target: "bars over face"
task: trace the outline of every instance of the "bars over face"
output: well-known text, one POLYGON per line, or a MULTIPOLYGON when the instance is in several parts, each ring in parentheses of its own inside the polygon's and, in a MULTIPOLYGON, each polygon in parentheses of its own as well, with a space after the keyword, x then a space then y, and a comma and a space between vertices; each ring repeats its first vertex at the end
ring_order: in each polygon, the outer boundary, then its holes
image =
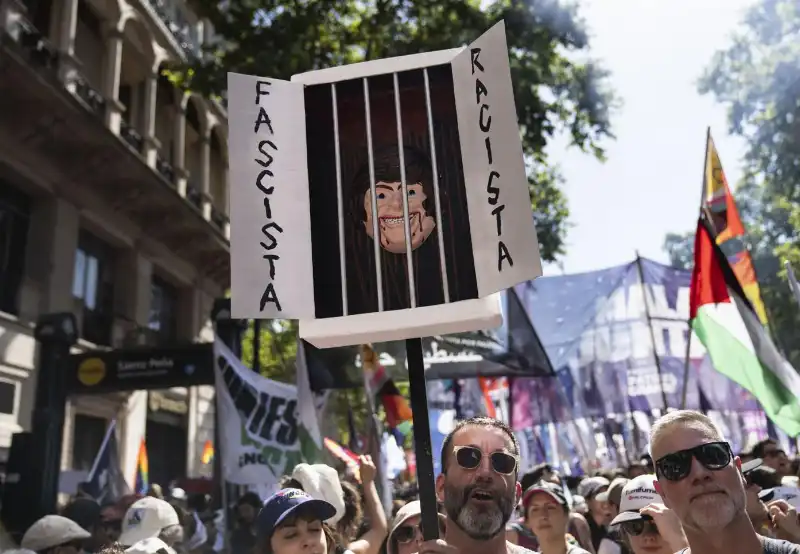
POLYGON ((267 87, 254 77, 229 74, 229 106, 232 197, 232 301, 234 317, 325 319, 412 310, 480 298, 542 274, 514 108, 504 29, 500 23, 468 48, 363 63, 296 75, 290 83, 270 79, 267 87))
POLYGON ((311 227, 314 256, 315 307, 317 317, 331 317, 435 305, 478 297, 474 266, 451 67, 447 65, 305 87, 306 129, 312 216, 311 227))

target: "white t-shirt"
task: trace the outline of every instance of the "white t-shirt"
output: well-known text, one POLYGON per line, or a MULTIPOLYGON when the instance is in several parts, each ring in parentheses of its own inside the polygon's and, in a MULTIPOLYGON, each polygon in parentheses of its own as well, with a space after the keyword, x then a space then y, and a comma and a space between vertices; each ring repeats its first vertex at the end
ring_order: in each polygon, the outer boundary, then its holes
POLYGON ((596 554, 621 554, 622 550, 619 544, 614 541, 607 538, 602 538, 596 554))

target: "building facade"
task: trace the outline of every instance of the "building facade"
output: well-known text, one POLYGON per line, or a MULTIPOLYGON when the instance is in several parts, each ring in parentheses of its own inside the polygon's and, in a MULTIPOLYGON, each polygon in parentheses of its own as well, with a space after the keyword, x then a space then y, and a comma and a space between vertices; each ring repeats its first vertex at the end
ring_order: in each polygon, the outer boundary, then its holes
MULTIPOLYGON (((214 298, 222 296, 229 283, 229 237, 227 179, 227 114, 222 102, 177 90, 163 73, 165 67, 201 54, 202 43, 210 41, 214 31, 186 2, 163 0, 0 0, 0 461, 7 452, 13 432, 29 429, 36 383, 36 346, 31 332, 39 314, 69 311, 77 316, 81 337, 76 350, 208 341, 214 338, 209 318, 214 298)), ((116 418, 123 470, 133 480, 141 437, 147 435, 151 482, 210 475, 211 468, 200 461, 203 445, 213 438, 213 387, 194 387, 70 398, 67 406, 62 463, 63 470, 89 470, 110 421, 116 418)))

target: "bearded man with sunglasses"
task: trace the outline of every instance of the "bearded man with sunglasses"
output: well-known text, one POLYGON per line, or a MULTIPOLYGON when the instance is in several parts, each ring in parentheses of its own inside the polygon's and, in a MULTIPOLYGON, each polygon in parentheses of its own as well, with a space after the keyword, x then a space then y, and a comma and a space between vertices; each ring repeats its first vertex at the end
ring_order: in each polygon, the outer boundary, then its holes
POLYGON ((521 486, 517 480, 519 467, 519 445, 511 429, 501 421, 485 417, 476 417, 460 421, 443 442, 441 457, 442 472, 436 479, 436 492, 438 500, 443 504, 447 520, 445 536, 440 540, 422 542, 418 554, 528 554, 533 552, 506 541, 505 528, 521 496, 521 486))
POLYGON ((790 543, 762 537, 756 533, 746 512, 745 482, 741 470, 741 460, 733 455, 730 445, 724 440, 720 431, 708 417, 698 412, 681 410, 666 414, 653 424, 650 436, 650 448, 656 471, 655 487, 667 507, 672 510, 681 522, 690 548, 681 552, 685 554, 800 554, 800 546, 790 543))

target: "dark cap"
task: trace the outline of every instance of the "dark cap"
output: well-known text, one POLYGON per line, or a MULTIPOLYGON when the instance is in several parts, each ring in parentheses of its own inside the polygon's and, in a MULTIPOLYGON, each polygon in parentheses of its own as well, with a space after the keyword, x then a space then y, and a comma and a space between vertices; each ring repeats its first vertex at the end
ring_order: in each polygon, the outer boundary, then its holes
POLYGON ((324 521, 336 515, 336 511, 333 505, 323 500, 314 499, 302 490, 289 488, 279 491, 265 501, 257 517, 256 524, 257 534, 263 538, 271 537, 275 530, 285 519, 293 514, 302 506, 313 513, 319 520, 324 521))
POLYGON ((583 496, 587 501, 593 499, 598 493, 602 492, 609 487, 610 483, 606 478, 599 476, 589 477, 582 480, 579 484, 577 490, 578 495, 583 496))
POLYGON ((68 504, 63 510, 61 515, 71 520, 79 525, 83 528, 91 531, 101 520, 101 508, 99 503, 94 500, 85 498, 77 498, 68 504))
POLYGON ((564 507, 569 507, 566 497, 562 488, 549 482, 540 481, 527 489, 524 493, 522 503, 526 509, 532 497, 535 493, 543 493, 548 495, 558 503, 564 507))
POLYGON ((619 508, 623 489, 630 479, 619 477, 614 479, 606 490, 597 494, 595 498, 600 501, 608 502, 619 508))

